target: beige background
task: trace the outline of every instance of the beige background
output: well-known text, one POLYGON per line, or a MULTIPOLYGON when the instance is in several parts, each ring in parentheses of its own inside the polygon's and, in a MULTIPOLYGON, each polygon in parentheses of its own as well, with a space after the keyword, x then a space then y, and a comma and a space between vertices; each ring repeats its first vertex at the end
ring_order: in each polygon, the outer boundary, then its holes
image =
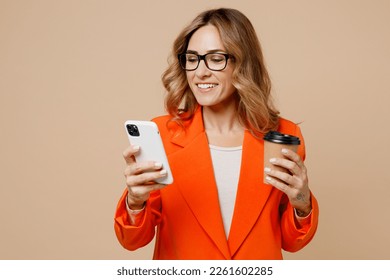
POLYGON ((160 80, 172 42, 180 30, 199 12, 208 8, 225 6, 239 9, 250 18, 260 37, 274 86, 274 94, 283 116, 301 123, 307 146, 307 166, 309 170, 311 188, 319 200, 321 211, 318 233, 310 245, 296 254, 285 254, 286 259, 390 259, 389 199, 390 195, 389 149, 390 135, 388 130, 390 93, 389 89, 390 59, 390 0, 372 0, 220 1, 162 1, 0 0, 0 259, 151 259, 153 244, 134 252, 123 250, 116 240, 113 229, 113 217, 116 203, 124 188, 122 151, 128 145, 122 124, 128 118, 147 119, 164 113, 163 102, 164 92, 160 80))

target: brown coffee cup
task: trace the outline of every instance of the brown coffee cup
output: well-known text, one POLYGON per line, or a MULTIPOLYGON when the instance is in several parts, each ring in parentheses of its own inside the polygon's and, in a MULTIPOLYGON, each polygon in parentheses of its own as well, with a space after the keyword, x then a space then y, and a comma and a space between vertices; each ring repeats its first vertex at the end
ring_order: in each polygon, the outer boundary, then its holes
MULTIPOLYGON (((270 161, 271 158, 286 158, 281 151, 285 148, 297 152, 300 141, 299 137, 293 136, 294 135, 283 134, 279 132, 275 131, 269 131, 264 137, 264 168, 268 167, 274 170, 278 170, 284 172, 289 173, 289 171, 279 166, 273 165, 270 161)), ((264 183, 269 184, 269 182, 265 179, 268 175, 264 172, 264 183)))

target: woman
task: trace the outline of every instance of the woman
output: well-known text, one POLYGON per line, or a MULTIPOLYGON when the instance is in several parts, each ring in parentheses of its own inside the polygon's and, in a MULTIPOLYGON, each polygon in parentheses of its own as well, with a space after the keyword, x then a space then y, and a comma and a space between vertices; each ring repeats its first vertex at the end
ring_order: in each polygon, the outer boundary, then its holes
POLYGON ((305 151, 299 127, 293 123, 280 117, 271 100, 270 91, 270 80, 264 64, 261 48, 253 27, 248 19, 239 11, 232 9, 217 9, 203 12, 181 32, 174 43, 172 59, 162 79, 167 92, 166 107, 169 115, 153 119, 159 127, 175 182, 167 186, 154 183, 157 178, 165 176, 166 172, 158 162, 135 162, 134 157, 140 147, 129 146, 123 153, 127 164, 125 172, 127 187, 118 204, 115 219, 115 229, 119 242, 127 249, 134 250, 146 245, 156 236, 154 259, 282 259, 282 250, 294 252, 304 247, 315 236, 318 220, 318 204, 308 186, 307 172, 304 163, 305 151), (289 173, 263 168, 263 135, 272 130, 301 137, 301 144, 297 153, 283 149, 285 158, 274 158, 271 164, 286 168, 289 173), (265 170, 268 184, 262 183, 265 170))

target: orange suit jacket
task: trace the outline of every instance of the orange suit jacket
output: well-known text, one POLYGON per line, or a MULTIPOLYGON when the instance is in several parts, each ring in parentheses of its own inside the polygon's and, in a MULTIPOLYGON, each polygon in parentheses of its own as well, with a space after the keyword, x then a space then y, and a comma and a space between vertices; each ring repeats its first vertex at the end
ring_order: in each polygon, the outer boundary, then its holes
MULTIPOLYGON (((138 227, 130 225, 125 203, 127 188, 118 202, 115 218, 115 231, 119 242, 129 250, 135 250, 148 244, 156 235, 154 259, 261 259, 283 259, 282 250, 294 252, 304 247, 313 237, 317 229, 319 209, 315 197, 311 193, 312 212, 307 222, 302 227, 296 222, 294 212, 285 195, 274 187, 263 183, 263 140, 255 138, 250 132, 246 131, 244 136, 241 168, 235 205, 230 232, 226 238, 219 203, 217 190, 208 143, 203 124, 201 109, 198 109, 192 120, 185 123, 186 130, 180 132, 180 128, 171 121, 168 126, 169 115, 153 119, 159 127, 175 181, 161 190, 153 192, 146 203, 144 217, 138 227)), ((284 119, 280 119, 279 131, 298 136, 303 140, 298 126, 284 119)), ((305 149, 302 141, 298 152, 303 159, 305 158, 305 149)))

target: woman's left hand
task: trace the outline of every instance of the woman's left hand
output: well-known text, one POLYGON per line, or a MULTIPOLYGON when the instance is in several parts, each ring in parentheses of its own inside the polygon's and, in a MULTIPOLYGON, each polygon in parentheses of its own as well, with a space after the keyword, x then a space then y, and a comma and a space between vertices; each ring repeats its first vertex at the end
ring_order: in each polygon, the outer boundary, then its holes
POLYGON ((304 217, 310 214, 311 208, 310 190, 308 186, 308 181, 307 170, 300 156, 296 153, 287 149, 282 149, 282 154, 287 158, 273 158, 269 161, 274 165, 287 169, 289 173, 272 169, 265 168, 265 172, 267 175, 266 180, 273 186, 286 194, 291 204, 297 211, 298 216, 304 217))

